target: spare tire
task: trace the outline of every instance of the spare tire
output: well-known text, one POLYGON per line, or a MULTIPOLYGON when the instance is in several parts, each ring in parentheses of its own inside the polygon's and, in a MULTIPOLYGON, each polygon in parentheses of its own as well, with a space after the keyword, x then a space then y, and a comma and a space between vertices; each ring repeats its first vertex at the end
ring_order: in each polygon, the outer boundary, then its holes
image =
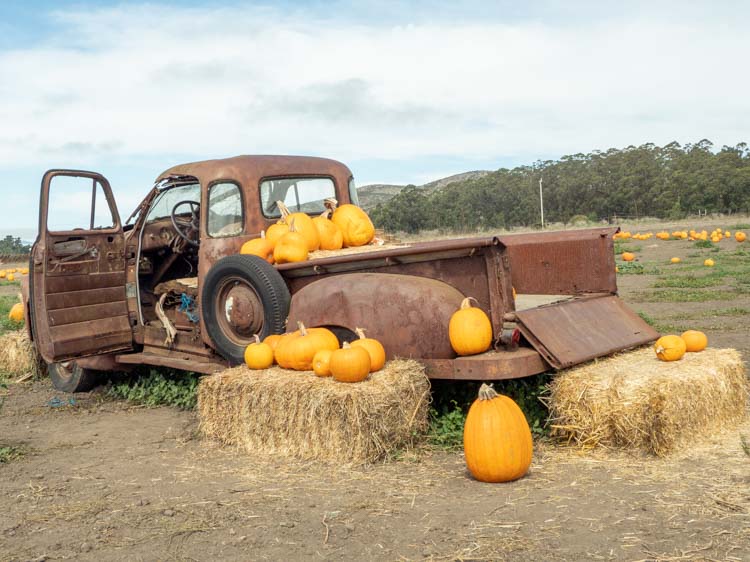
POLYGON ((275 268, 259 257, 250 255, 233 255, 221 259, 211 268, 205 278, 201 293, 200 309, 207 332, 217 351, 232 364, 243 363, 245 347, 254 340, 254 334, 258 334, 262 340, 268 335, 284 332, 291 299, 290 293, 284 280, 275 268))

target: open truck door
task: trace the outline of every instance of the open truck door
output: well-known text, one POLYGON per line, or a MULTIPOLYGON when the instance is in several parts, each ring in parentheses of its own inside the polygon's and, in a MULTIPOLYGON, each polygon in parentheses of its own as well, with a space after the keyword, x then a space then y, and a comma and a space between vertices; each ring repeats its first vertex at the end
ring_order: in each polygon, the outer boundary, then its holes
POLYGON ((46 362, 53 363, 132 348, 132 334, 126 303, 126 268, 124 232, 109 183, 102 175, 93 172, 70 170, 50 170, 44 175, 41 186, 39 232, 31 253, 30 304, 32 334, 37 348, 46 362))

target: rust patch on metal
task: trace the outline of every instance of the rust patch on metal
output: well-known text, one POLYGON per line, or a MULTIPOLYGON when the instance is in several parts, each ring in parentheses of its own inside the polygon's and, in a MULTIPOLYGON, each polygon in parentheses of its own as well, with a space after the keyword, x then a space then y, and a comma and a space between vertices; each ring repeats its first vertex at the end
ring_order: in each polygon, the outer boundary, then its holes
POLYGON ((310 326, 340 326, 352 331, 357 327, 366 328, 368 336, 381 340, 389 357, 416 357, 451 358, 455 356, 449 341, 447 327, 450 316, 457 310, 463 297, 459 291, 447 284, 436 280, 410 276, 367 273, 359 273, 331 277, 308 285, 293 296, 288 321, 290 332, 299 320, 310 326))
POLYGON ((439 359, 418 359, 425 365, 427 375, 432 379, 473 380, 498 380, 527 377, 550 370, 550 366, 537 351, 529 348, 519 348, 512 351, 493 351, 469 357, 460 357, 453 360, 439 359))
POLYGON ((556 369, 566 368, 592 359, 639 346, 656 340, 660 335, 622 302, 618 297, 610 295, 577 299, 516 312, 518 326, 522 334, 543 357, 556 369))
POLYGON ((526 294, 573 295, 604 292, 613 294, 617 293, 613 239, 616 228, 593 229, 497 236, 497 240, 507 249, 511 265, 512 283, 517 292, 526 294))

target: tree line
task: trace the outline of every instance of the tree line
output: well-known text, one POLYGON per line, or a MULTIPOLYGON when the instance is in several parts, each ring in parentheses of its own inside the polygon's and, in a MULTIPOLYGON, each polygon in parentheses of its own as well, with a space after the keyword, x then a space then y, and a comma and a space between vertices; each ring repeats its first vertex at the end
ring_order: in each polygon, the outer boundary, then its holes
POLYGON ((11 235, 7 235, 4 239, 0 239, 0 255, 18 255, 27 254, 31 251, 31 246, 27 244, 24 244, 20 237, 14 237, 11 235))
POLYGON ((648 217, 678 219, 701 213, 717 213, 750 212, 750 151, 745 143, 715 149, 708 139, 694 144, 681 145, 675 142, 660 147, 653 144, 564 156, 558 160, 538 161, 532 165, 498 170, 480 178, 450 184, 441 189, 426 190, 410 184, 393 198, 376 206, 370 213, 375 225, 386 230, 413 232, 421 230, 469 230, 540 225, 539 179, 543 180, 545 222, 567 223, 583 218, 596 221, 618 217, 648 217))

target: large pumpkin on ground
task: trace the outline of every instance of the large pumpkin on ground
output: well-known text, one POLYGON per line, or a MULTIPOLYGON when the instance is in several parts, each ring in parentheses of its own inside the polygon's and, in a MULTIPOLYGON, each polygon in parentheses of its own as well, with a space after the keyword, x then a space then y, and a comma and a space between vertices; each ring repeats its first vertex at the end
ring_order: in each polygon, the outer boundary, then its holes
POLYGON ((375 229, 368 215, 360 208, 352 204, 345 204, 336 208, 331 218, 332 222, 338 226, 342 233, 344 246, 351 247, 363 246, 371 242, 375 234, 375 229))
POLYGON ((473 477, 481 482, 505 482, 515 480, 525 475, 531 464, 533 448, 531 432, 523 412, 511 398, 497 394, 488 384, 482 384, 477 398, 472 405, 467 415, 464 427, 464 453, 467 466, 473 477))
POLYGON ((486 313, 480 308, 471 307, 471 301, 477 302, 473 297, 467 297, 461 302, 460 309, 451 316, 449 323, 449 338, 454 351, 460 356, 472 355, 485 352, 490 348, 492 341, 492 326, 486 313))
POLYGON ((339 342, 334 333, 325 328, 306 328, 302 322, 298 322, 298 330, 283 337, 277 344, 275 355, 277 363, 284 368, 298 370, 312 370, 312 363, 316 353, 323 349, 335 350, 339 348, 339 342))

